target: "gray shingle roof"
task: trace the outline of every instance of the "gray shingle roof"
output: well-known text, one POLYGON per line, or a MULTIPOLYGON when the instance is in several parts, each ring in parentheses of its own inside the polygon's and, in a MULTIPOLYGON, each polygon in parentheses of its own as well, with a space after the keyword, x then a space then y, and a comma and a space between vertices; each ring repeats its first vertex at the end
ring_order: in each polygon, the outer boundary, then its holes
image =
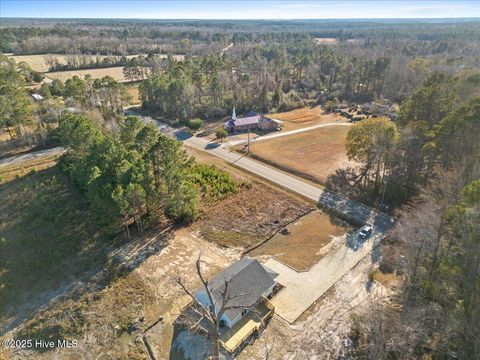
POLYGON ((238 119, 234 120, 234 124, 235 126, 253 124, 257 124, 259 121, 261 117, 260 115, 256 115, 254 116, 247 117, 241 118, 236 118, 238 119))
MULTIPOLYGON (((208 285, 212 292, 216 303, 221 302, 222 295, 221 294, 225 287, 225 282, 228 282, 227 296, 242 295, 231 300, 227 305, 232 306, 230 305, 249 307, 257 303, 262 294, 267 290, 275 283, 274 279, 279 275, 263 266, 257 260, 249 258, 243 258, 230 266, 209 281, 208 285)), ((225 312, 230 319, 233 319, 242 312, 242 308, 237 309, 232 309, 225 312)), ((204 290, 202 286, 197 292, 204 290)))

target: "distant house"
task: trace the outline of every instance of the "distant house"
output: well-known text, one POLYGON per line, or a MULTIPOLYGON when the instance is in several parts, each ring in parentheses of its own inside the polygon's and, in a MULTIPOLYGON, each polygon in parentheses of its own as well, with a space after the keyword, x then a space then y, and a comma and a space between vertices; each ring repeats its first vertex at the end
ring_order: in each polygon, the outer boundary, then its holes
POLYGON ((246 117, 242 118, 237 118, 235 108, 233 110, 231 119, 225 123, 224 127, 227 132, 237 132, 251 130, 258 130, 269 131, 278 130, 283 127, 283 122, 266 116, 262 114, 258 114, 254 112, 249 112, 246 117))
POLYGON ((33 100, 39 101, 43 101, 44 99, 44 97, 43 96, 39 94, 34 93, 30 95, 35 99, 33 100))
MULTIPOLYGON (((222 293, 225 288, 225 284, 228 283, 227 292, 227 297, 233 297, 227 306, 235 306, 235 308, 225 311, 221 319, 224 325, 231 328, 265 299, 271 295, 277 283, 276 279, 278 274, 260 264, 257 260, 249 258, 243 258, 230 266, 208 282, 208 286, 214 299, 216 310, 219 311, 222 304, 222 293)), ((195 296, 200 303, 207 308, 213 310, 204 286, 196 291, 195 296)))

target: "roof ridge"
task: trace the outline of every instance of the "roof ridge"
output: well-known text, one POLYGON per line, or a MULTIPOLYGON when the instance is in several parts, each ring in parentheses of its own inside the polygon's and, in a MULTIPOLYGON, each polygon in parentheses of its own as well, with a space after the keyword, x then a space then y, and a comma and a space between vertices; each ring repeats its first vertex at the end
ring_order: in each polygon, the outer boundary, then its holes
POLYGON ((242 266, 240 267, 239 267, 238 271, 232 274, 231 275, 228 279, 225 279, 214 288, 210 289, 213 292, 217 290, 223 285, 227 282, 231 281, 233 278, 241 273, 251 265, 256 262, 258 263, 258 260, 246 257, 245 257, 232 264, 217 275, 208 282, 209 283, 218 278, 231 267, 232 267, 242 262, 242 266))

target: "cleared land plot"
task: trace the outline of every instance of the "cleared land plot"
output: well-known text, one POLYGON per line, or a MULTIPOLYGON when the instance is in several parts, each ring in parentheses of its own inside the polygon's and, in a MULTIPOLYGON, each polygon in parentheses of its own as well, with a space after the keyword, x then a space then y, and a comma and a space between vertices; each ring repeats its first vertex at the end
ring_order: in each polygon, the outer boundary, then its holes
POLYGON ((317 44, 334 44, 338 42, 338 39, 336 38, 316 38, 314 39, 317 44))
POLYGON ((251 183, 251 188, 247 187, 223 200, 204 207, 202 215, 191 227, 194 232, 198 232, 202 238, 225 247, 241 247, 246 248, 259 243, 275 233, 280 228, 300 217, 313 209, 312 205, 300 198, 295 196, 237 168, 217 157, 189 147, 184 147, 190 155, 195 156, 196 160, 201 163, 212 164, 230 173, 237 181, 251 183))
POLYGON ((270 255, 299 271, 303 271, 307 270, 333 249, 332 239, 341 236, 350 230, 346 224, 327 215, 319 211, 315 211, 303 217, 288 227, 289 234, 285 235, 279 232, 271 239, 250 253, 251 256, 270 255))
POLYGON ((324 111, 321 106, 311 107, 306 107, 282 113, 273 114, 269 114, 272 118, 284 121, 284 127, 282 131, 286 131, 298 129, 312 126, 320 124, 332 123, 341 122, 347 122, 349 120, 337 114, 324 114, 324 111))
POLYGON ((254 143, 250 146, 251 154, 256 158, 265 161, 270 164, 294 173, 320 182, 325 183, 329 175, 339 168, 356 165, 346 158, 345 139, 350 127, 342 126, 331 126, 314 130, 254 143))
POLYGON ((127 81, 124 76, 123 71, 123 67, 113 67, 93 69, 75 70, 65 71, 51 72, 45 73, 46 77, 52 80, 58 79, 62 81, 66 81, 74 76, 78 76, 82 79, 89 73, 93 79, 101 78, 105 76, 110 76, 115 80, 121 82, 127 81))
POLYGON ((279 229, 309 211, 311 207, 306 203, 288 194, 277 191, 266 185, 255 182, 251 188, 242 190, 238 193, 210 206, 203 210, 203 214, 193 227, 204 239, 225 247, 241 247, 246 248, 258 243, 272 235, 279 229))

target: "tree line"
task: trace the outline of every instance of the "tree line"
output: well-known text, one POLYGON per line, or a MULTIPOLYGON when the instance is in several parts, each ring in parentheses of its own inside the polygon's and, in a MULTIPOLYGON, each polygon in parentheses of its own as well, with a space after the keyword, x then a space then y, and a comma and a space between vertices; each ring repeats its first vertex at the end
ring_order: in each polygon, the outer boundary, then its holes
POLYGON ((352 127, 348 134, 346 142, 347 156, 362 165, 356 168, 338 170, 330 179, 329 184, 334 190, 346 192, 354 196, 358 196, 371 203, 377 204, 384 201, 395 207, 401 205, 417 194, 425 186, 435 180, 436 170, 439 166, 450 167, 460 159, 467 161, 473 166, 478 158, 478 122, 475 117, 479 102, 480 74, 461 76, 449 76, 442 74, 433 74, 401 105, 399 115, 395 122, 382 118, 366 120, 352 127))
POLYGON ((138 117, 126 117, 117 131, 106 130, 84 115, 66 114, 60 119, 58 128, 54 132, 54 136, 69 150, 62 160, 61 167, 86 196, 99 220, 113 231, 123 230, 126 238, 130 239, 130 225, 134 224, 139 232, 143 231, 144 221, 156 221, 160 215, 164 214, 175 221, 184 222, 193 221, 199 213, 201 198, 210 201, 222 198, 238 190, 238 184, 231 176, 212 166, 198 165, 181 147, 181 143, 164 135, 152 124, 145 125, 138 117))
POLYGON ((383 189, 389 202, 404 205, 395 213, 400 219, 381 247, 380 271, 387 273, 394 273, 404 278, 399 290, 389 302, 375 304, 362 315, 354 319, 351 336, 354 341, 352 355, 359 358, 398 359, 425 358, 440 359, 449 358, 472 359, 480 357, 480 160, 480 78, 478 74, 466 76, 448 76, 444 74, 433 74, 402 104, 397 122, 384 119, 371 119, 354 126, 347 136, 348 155, 353 159, 364 160, 359 172, 353 172, 352 181, 358 181, 357 186, 378 199, 383 189), (367 186, 362 182, 365 178, 369 178, 367 186))

